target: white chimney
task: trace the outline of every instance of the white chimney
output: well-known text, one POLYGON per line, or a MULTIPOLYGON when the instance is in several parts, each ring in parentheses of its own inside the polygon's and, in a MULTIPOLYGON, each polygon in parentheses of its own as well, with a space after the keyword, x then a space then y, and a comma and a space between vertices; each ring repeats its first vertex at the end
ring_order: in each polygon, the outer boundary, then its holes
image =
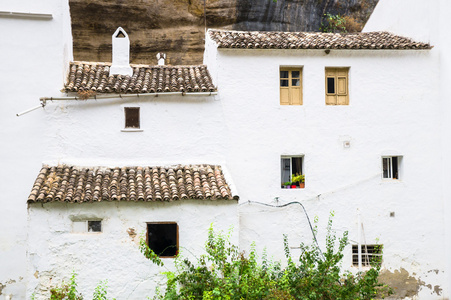
POLYGON ((129 63, 130 59, 129 58, 130 43, 129 38, 125 30, 120 27, 119 26, 112 36, 112 65, 110 69, 110 75, 126 75, 133 76, 133 71, 129 63))
POLYGON ((156 56, 158 61, 158 65, 165 65, 166 54, 164 53, 158 53, 156 56))

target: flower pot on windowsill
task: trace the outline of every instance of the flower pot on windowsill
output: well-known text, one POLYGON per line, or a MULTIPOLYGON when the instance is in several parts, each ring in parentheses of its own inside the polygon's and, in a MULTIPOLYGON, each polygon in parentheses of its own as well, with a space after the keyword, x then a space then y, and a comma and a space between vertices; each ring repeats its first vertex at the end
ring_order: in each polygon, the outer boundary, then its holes
POLYGON ((305 184, 306 183, 303 182, 299 183, 299 188, 305 188, 305 184))

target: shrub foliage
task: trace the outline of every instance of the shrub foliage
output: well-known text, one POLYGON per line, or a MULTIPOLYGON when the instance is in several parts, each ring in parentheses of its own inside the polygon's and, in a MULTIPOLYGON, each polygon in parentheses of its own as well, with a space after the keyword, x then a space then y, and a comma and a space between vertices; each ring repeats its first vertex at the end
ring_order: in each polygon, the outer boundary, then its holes
MULTIPOLYGON (((337 239, 332 228, 332 218, 330 218, 327 226, 326 249, 324 254, 315 243, 308 245, 300 243, 301 254, 297 262, 292 258, 288 244, 288 239, 284 235, 284 243, 285 255, 287 260, 286 267, 282 267, 281 263, 268 260, 265 253, 258 260, 254 244, 247 255, 230 242, 230 233, 215 232, 211 226, 205 246, 205 253, 194 262, 182 257, 176 258, 176 272, 165 272, 167 279, 165 293, 158 292, 154 299, 174 300, 179 299, 217 299, 221 300, 262 299, 268 300, 285 299, 333 300, 362 299, 366 300, 384 297, 392 293, 389 287, 380 283, 378 277, 380 270, 380 264, 376 264, 368 271, 355 274, 341 270, 341 261, 343 257, 343 252, 348 242, 348 232, 344 233, 342 237, 337 239)), ((144 242, 141 250, 146 256, 160 266, 162 262, 156 258, 144 242)))

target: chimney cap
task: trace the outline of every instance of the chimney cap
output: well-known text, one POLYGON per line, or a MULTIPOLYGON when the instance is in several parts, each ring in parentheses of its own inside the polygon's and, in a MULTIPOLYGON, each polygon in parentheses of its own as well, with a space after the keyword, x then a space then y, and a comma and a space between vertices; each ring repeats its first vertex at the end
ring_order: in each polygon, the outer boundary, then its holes
POLYGON ((158 61, 158 65, 165 65, 166 54, 162 52, 158 52, 156 56, 158 61))
POLYGON ((133 71, 130 65, 130 43, 128 35, 122 27, 118 27, 112 36, 112 65, 110 69, 110 75, 126 75, 131 76, 133 75, 133 71))
POLYGON ((122 27, 118 27, 114 33, 113 33, 112 37, 115 38, 128 38, 128 34, 126 32, 122 27))

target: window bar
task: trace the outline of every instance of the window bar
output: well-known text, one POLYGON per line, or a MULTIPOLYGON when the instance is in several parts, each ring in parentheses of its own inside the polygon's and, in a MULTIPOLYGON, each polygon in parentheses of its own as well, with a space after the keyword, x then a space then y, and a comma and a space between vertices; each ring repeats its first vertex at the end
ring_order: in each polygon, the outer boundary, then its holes
POLYGON ((389 173, 388 178, 393 178, 393 174, 392 163, 392 157, 389 157, 388 159, 389 169, 389 173))

